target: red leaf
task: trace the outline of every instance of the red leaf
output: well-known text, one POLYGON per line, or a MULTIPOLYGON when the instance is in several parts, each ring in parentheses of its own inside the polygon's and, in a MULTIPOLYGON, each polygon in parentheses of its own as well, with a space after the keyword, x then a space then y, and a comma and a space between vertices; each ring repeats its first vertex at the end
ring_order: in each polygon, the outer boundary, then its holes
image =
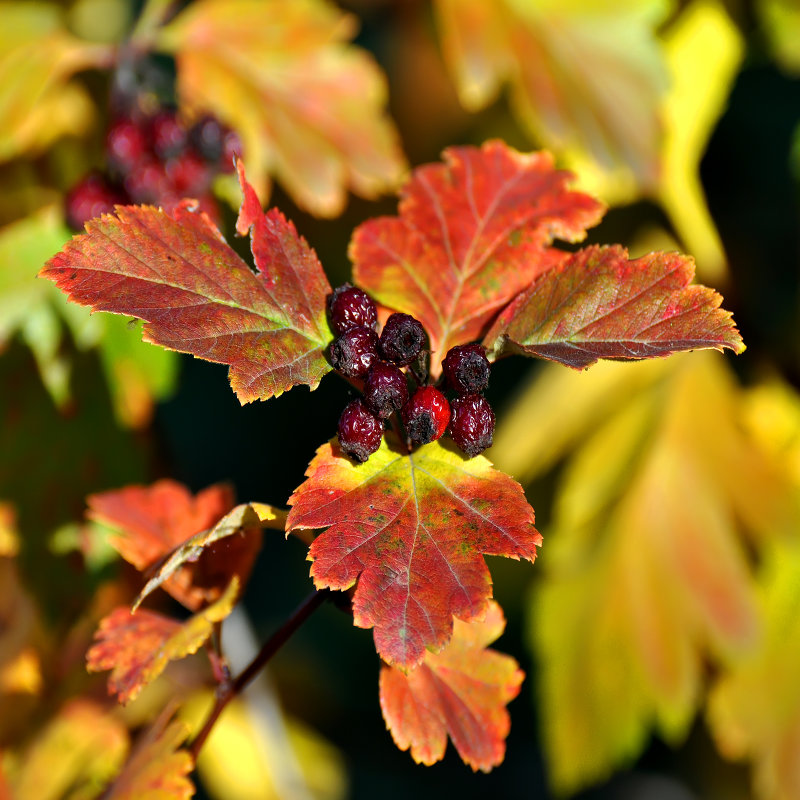
POLYGON ((326 317, 325 296, 331 290, 316 255, 276 209, 263 215, 253 191, 239 171, 245 200, 239 228, 254 226, 253 246, 259 271, 255 272, 230 248, 205 214, 192 212, 186 203, 170 214, 148 206, 117 207, 117 216, 105 215, 86 224, 87 233, 73 238, 45 267, 39 275, 54 281, 74 302, 99 310, 145 319, 144 340, 208 360, 230 365, 229 376, 232 388, 242 403, 276 396, 298 384, 309 384, 313 390, 330 368, 322 352, 332 338, 326 317))
POLYGON ((306 481, 292 494, 287 529, 331 527, 317 537, 310 547, 311 573, 317 588, 346 589, 358 582, 353 599, 354 622, 358 627, 373 628, 377 651, 387 662, 407 667, 422 660, 426 648, 441 648, 451 638, 454 614, 468 621, 484 615, 491 592, 491 579, 482 554, 501 555, 533 561, 542 538, 533 526, 534 515, 519 485, 508 476, 493 469, 484 457, 466 459, 436 441, 407 456, 384 442, 366 463, 357 465, 342 455, 335 441, 322 446, 308 468, 306 481))
POLYGON ((654 253, 629 261, 626 250, 618 246, 603 247, 591 246, 575 253, 569 259, 540 278, 502 313, 484 340, 485 345, 496 352, 503 349, 552 360, 580 369, 592 365, 600 358, 620 360, 652 358, 686 350, 728 347, 738 354, 745 349, 730 313, 720 308, 721 296, 709 288, 689 284, 694 276, 693 258, 674 253, 654 253))
POLYGON ((503 633, 505 622, 501 608, 492 600, 489 605, 485 620, 471 623, 455 620, 453 637, 447 647, 437 654, 426 653, 420 665, 406 673, 394 667, 383 666, 380 675, 380 701, 384 718, 396 744, 403 751, 410 747, 412 757, 417 763, 432 764, 443 759, 448 733, 462 759, 474 769, 487 772, 502 762, 505 754, 505 740, 510 728, 510 719, 505 705, 518 695, 524 675, 513 658, 486 648, 503 633))
MULTIPOLYGON (((182 484, 169 480, 161 480, 149 487, 133 486, 90 496, 87 500, 90 518, 118 530, 120 535, 110 537, 110 543, 124 559, 143 572, 197 533, 211 529, 232 508, 234 501, 232 489, 225 485, 212 486, 193 496, 182 484)), ((261 544, 261 531, 254 525, 245 536, 229 537, 206 548, 194 562, 183 567, 163 583, 163 589, 192 611, 218 599, 234 574, 245 584, 261 544)))
POLYGON ((383 305, 416 316, 428 331, 431 341, 433 373, 438 374, 439 364, 450 346, 478 339, 497 312, 542 272, 565 256, 548 246, 555 237, 571 241, 583 240, 586 228, 599 222, 604 207, 587 195, 565 189, 572 175, 554 169, 552 157, 546 153, 522 154, 495 140, 478 147, 450 148, 444 152, 445 163, 418 167, 401 195, 398 217, 385 217, 367 221, 355 231, 350 248, 355 281, 383 305))
POLYGON ((181 659, 196 652, 211 635, 214 623, 226 618, 237 600, 239 581, 234 577, 224 595, 215 603, 182 623, 159 614, 140 609, 133 614, 128 607, 119 607, 102 620, 96 634, 97 643, 87 651, 87 669, 91 672, 112 670, 108 683, 110 693, 116 693, 120 703, 125 704, 136 698, 143 688, 161 674, 170 661, 181 659))

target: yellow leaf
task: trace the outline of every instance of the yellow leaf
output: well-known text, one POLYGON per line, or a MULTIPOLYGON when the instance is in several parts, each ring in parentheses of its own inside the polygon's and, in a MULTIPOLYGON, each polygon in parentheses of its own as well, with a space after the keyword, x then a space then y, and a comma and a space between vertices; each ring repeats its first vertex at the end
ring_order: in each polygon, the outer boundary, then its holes
POLYGON ((662 154, 663 166, 658 196, 687 249, 695 257, 699 276, 707 282, 719 285, 727 275, 726 256, 707 206, 699 177, 699 164, 714 126, 724 110, 729 92, 743 58, 744 46, 741 36, 721 3, 716 0, 694 0, 665 34, 664 48, 672 83, 663 105, 665 132, 662 154))
POLYGON ((242 138, 246 166, 259 196, 265 198, 268 175, 275 175, 299 205, 320 216, 335 216, 343 209, 347 187, 368 198, 395 187, 405 167, 393 125, 385 114, 386 90, 384 78, 371 58, 363 51, 347 43, 355 31, 355 19, 322 0, 198 0, 161 31, 159 47, 175 55, 178 67, 178 91, 181 103, 192 114, 210 110, 238 131, 242 138))
POLYGON ((9 503, 0 501, 0 557, 12 557, 18 554, 19 548, 19 539, 16 527, 16 515, 13 506, 9 503))

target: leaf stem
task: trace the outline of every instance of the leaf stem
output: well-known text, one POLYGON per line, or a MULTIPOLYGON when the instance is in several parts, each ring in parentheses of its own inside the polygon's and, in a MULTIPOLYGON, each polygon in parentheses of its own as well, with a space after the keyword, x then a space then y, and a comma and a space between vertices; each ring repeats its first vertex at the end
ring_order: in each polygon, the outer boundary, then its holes
POLYGON ((189 751, 195 763, 199 753, 220 715, 229 702, 242 692, 245 688, 291 636, 323 603, 331 598, 332 592, 326 589, 312 592, 294 611, 281 627, 274 632, 251 662, 236 679, 218 687, 215 704, 201 729, 190 745, 189 751))

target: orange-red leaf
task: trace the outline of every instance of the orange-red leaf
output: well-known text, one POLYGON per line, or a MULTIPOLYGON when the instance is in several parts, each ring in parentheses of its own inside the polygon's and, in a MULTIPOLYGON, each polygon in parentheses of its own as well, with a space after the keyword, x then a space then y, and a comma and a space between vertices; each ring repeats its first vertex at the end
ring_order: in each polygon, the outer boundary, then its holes
POLYGON ((554 169, 552 157, 546 153, 522 154, 495 140, 480 148, 468 147, 450 148, 444 152, 445 163, 420 166, 402 192, 398 216, 368 220, 355 231, 350 248, 356 282, 387 307, 416 316, 430 334, 434 375, 444 355, 451 346, 479 338, 498 311, 540 274, 565 256, 559 251, 548 247, 555 237, 569 241, 583 240, 586 228, 599 222, 604 207, 589 196, 566 189, 572 174, 554 169))
POLYGON ((689 284, 694 276, 694 261, 689 257, 674 253, 654 253, 629 261, 626 250, 619 246, 602 247, 592 246, 579 251, 540 278, 502 313, 486 337, 484 344, 496 352, 503 349, 557 361, 578 369, 588 367, 600 358, 629 360, 659 357, 680 351, 711 348, 720 350, 727 347, 740 354, 745 348, 730 313, 720 308, 722 297, 707 287, 689 284))
POLYGON ((239 228, 256 227, 252 245, 258 257, 256 273, 229 247, 208 217, 185 204, 169 214, 153 207, 117 207, 117 216, 105 215, 86 224, 87 233, 73 238, 39 273, 54 282, 72 301, 99 310, 145 319, 144 340, 214 362, 228 364, 230 384, 242 403, 273 397, 301 383, 315 388, 330 368, 322 352, 332 338, 326 317, 325 296, 331 289, 316 255, 277 209, 263 214, 254 193, 239 170, 245 200, 239 228))
POLYGON ((317 587, 344 590, 358 582, 353 599, 354 624, 363 628, 374 627, 375 646, 386 662, 406 667, 419 663, 427 648, 440 649, 451 639, 454 615, 468 621, 484 615, 491 592, 491 579, 482 554, 500 555, 533 561, 542 538, 533 526, 534 514, 519 485, 508 476, 493 469, 490 462, 482 457, 467 459, 436 441, 407 456, 386 440, 367 462, 358 466, 344 456, 334 440, 319 449, 306 474, 308 478, 291 496, 287 529, 329 527, 310 545, 311 574, 317 587))
POLYGON ((161 674, 170 661, 181 659, 196 652, 211 635, 214 623, 223 620, 231 611, 238 595, 239 581, 235 576, 224 595, 215 603, 182 623, 159 614, 140 609, 133 614, 128 607, 119 607, 102 620, 96 634, 97 641, 87 653, 87 669, 92 672, 112 670, 108 683, 110 693, 116 693, 120 703, 125 704, 134 699, 144 687, 161 674))
POLYGON ((383 666, 380 675, 380 700, 384 718, 396 744, 402 750, 411 749, 412 758, 418 763, 431 764, 442 759, 449 735, 462 759, 475 770, 487 772, 502 762, 505 754, 505 740, 511 727, 506 705, 518 694, 524 675, 513 658, 486 647, 503 633, 505 622, 501 608, 492 600, 484 620, 470 623, 455 620, 453 637, 447 647, 437 654, 426 653, 421 664, 406 673, 394 667, 383 666))
MULTIPOLYGON (((212 529, 232 508, 234 500, 232 489, 226 485, 210 486, 193 497, 186 487, 172 480, 161 480, 150 486, 132 486, 89 496, 87 500, 88 517, 120 532, 110 538, 110 543, 124 559, 141 571, 146 571, 195 534, 212 529)), ((185 565, 162 584, 163 588, 187 608, 194 610, 219 598, 234 574, 245 584, 261 544, 261 534, 258 525, 247 526, 247 535, 227 538, 206 548, 196 561, 185 565)))

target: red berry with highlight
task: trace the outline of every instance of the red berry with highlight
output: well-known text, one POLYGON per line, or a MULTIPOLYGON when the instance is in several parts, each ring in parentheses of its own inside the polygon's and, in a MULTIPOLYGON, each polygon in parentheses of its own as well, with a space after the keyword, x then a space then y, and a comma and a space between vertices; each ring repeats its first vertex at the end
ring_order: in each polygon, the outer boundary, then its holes
POLYGON ((465 394, 454 399, 451 405, 452 416, 450 421, 449 434, 457 446, 470 457, 476 456, 492 445, 495 422, 495 415, 489 403, 481 394, 465 394))
POLYGON ((363 326, 358 326, 350 329, 334 340, 330 348, 330 357, 333 367, 344 376, 352 378, 361 378, 365 376, 373 364, 379 360, 378 353, 378 337, 374 331, 363 326))
POLYGON ((384 358, 400 366, 408 365, 419 355, 426 343, 426 334, 421 322, 408 314, 400 313, 393 313, 387 320, 381 333, 380 340, 381 351, 384 358))
POLYGON ((409 399, 408 387, 405 375, 397 366, 381 361, 377 361, 371 367, 366 377, 364 385, 364 401, 368 409, 380 419, 387 419, 393 412, 401 409, 409 399))
POLYGON ((444 374, 450 387, 460 394, 469 394, 482 392, 488 385, 489 381, 490 365, 483 346, 477 343, 455 346, 449 350, 442 364, 444 374))
POLYGON ((401 411, 401 416, 408 436, 411 441, 422 444, 427 444, 441 437, 445 431, 450 420, 451 412, 447 399, 437 388, 429 386, 425 386, 418 389, 401 411))
POLYGON ((114 206, 126 204, 128 200, 123 191, 112 186, 103 176, 96 173, 91 173, 79 181, 68 193, 65 200, 65 214, 68 225, 75 230, 82 230, 87 221, 104 213, 110 213, 114 211, 114 206))
POLYGON ((113 123, 106 134, 106 155, 109 168, 112 172, 124 175, 128 173, 148 155, 149 145, 148 138, 144 130, 137 123, 130 119, 124 118, 113 123))
POLYGON ((361 399, 357 399, 348 404, 341 414, 338 425, 338 438, 341 449, 356 461, 365 462, 371 454, 379 448, 383 433, 383 424, 378 418, 371 414, 361 399))
POLYGON ((377 326, 377 313, 374 301, 363 290, 346 283, 341 286, 337 287, 329 297, 328 304, 331 322, 336 333, 341 334, 353 327, 362 326, 373 329, 377 326))

